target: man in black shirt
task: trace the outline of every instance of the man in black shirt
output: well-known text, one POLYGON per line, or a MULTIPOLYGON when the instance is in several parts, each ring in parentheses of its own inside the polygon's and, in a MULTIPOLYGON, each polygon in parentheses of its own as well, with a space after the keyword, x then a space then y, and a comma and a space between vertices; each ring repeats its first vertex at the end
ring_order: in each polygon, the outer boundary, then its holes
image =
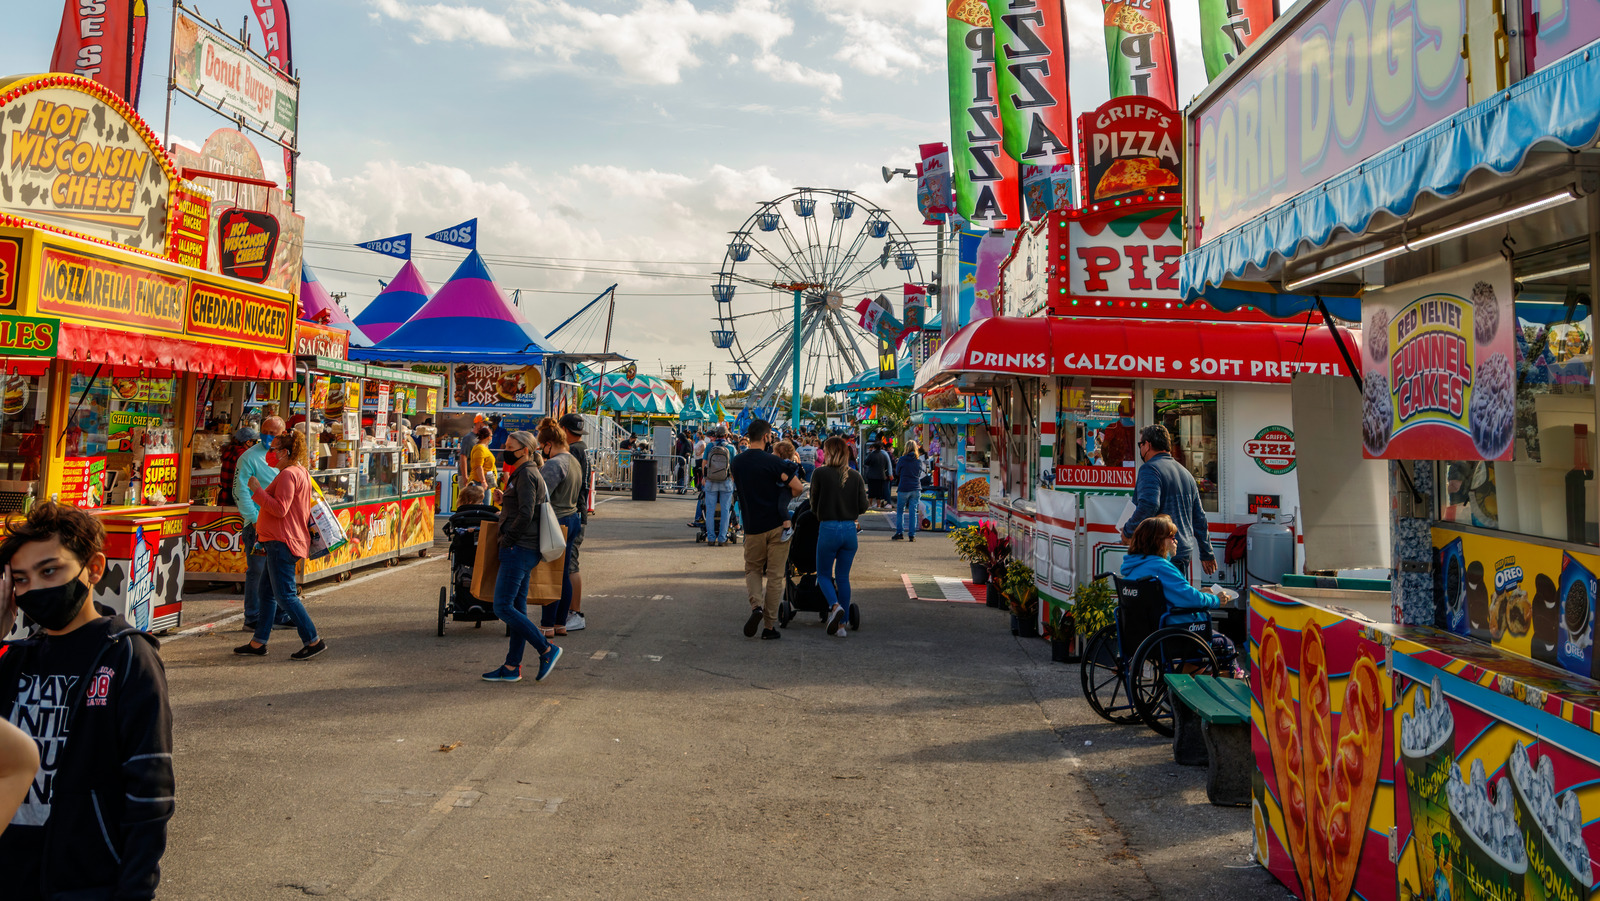
POLYGON ((0 544, 5 581, 0 581, 0 635, 8 631, 18 610, 41 629, 34 638, 0 645, 0 715, 27 734, 39 747, 41 767, 25 799, 0 836, 0 893, 9 901, 54 898, 151 899, 156 893, 174 799, 172 721, 157 640, 90 598, 105 570, 104 529, 98 520, 75 508, 48 503, 35 507, 0 544))
POLYGON ((804 484, 797 475, 784 473, 793 466, 768 451, 772 429, 767 422, 756 418, 747 428, 749 448, 733 457, 731 469, 745 533, 744 559, 747 590, 751 611, 744 627, 744 636, 753 637, 764 622, 761 639, 772 640, 782 638, 775 625, 784 585, 784 572, 789 550, 783 527, 789 500, 803 492, 804 484))
MULTIPOLYGON (((585 420, 581 414, 569 413, 560 418, 559 424, 568 439, 568 451, 580 462, 582 485, 578 501, 578 508, 582 523, 587 523, 591 491, 591 461, 587 454, 587 449, 582 437, 585 431, 585 420)), ((571 610, 565 627, 568 632, 586 629, 586 621, 581 612, 582 580, 579 570, 579 551, 586 529, 580 529, 570 544, 568 562, 572 592, 571 610)))

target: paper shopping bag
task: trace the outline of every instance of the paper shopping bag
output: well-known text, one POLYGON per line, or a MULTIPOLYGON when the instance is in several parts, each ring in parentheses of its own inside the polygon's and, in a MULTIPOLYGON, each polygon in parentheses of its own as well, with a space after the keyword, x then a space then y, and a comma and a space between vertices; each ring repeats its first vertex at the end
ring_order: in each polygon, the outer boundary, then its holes
MULTIPOLYGON (((480 526, 471 588, 472 594, 480 600, 492 601, 499 568, 498 522, 490 520, 480 526)), ((541 606, 559 601, 564 569, 564 558, 559 558, 549 563, 542 563, 531 572, 527 599, 529 604, 541 606), (553 577, 553 595, 549 586, 553 577)))
MULTIPOLYGON (((530 576, 530 584, 528 598, 530 604, 546 605, 559 602, 561 598, 564 572, 565 553, 552 560, 542 562, 534 568, 530 576)), ((566 527, 560 527, 563 540, 567 532, 566 527)))

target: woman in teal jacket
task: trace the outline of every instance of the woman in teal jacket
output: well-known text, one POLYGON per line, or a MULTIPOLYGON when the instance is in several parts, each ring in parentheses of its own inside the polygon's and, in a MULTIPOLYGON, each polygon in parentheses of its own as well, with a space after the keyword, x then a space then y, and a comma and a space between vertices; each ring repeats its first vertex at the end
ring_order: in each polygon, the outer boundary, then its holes
MULTIPOLYGON (((1124 557, 1120 570, 1121 577, 1126 580, 1154 578, 1161 584, 1169 610, 1196 611, 1222 606, 1224 601, 1216 595, 1195 589, 1170 560, 1178 548, 1178 529, 1169 516, 1163 514, 1146 518, 1136 529, 1132 536, 1128 555, 1124 557)), ((1201 613, 1185 619, 1199 621, 1201 613)))

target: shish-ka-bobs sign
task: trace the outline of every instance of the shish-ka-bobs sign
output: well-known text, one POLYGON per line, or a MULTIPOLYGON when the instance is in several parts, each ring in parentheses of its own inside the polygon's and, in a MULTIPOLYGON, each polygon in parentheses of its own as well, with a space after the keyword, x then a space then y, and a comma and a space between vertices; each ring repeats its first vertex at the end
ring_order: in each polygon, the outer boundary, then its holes
POLYGON ((1195 245, 1208 242, 1296 195, 1356 165, 1469 105, 1462 49, 1468 26, 1464 4, 1455 0, 1323 0, 1259 43, 1245 66, 1230 69, 1188 110, 1191 160, 1187 198, 1195 245))
POLYGON ((168 243, 168 204, 177 182, 172 166, 153 134, 132 109, 98 83, 75 76, 57 74, 0 79, 0 212, 51 227, 164 256, 168 243))
POLYGON ((1372 459, 1511 461, 1516 413, 1515 337, 1510 265, 1496 257, 1377 291, 1363 298, 1363 455, 1372 459))

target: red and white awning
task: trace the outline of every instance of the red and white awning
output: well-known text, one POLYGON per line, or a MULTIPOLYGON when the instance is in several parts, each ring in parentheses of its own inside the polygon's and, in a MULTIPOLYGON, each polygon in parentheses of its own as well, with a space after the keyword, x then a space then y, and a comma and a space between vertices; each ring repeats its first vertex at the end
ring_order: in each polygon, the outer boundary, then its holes
MULTIPOLYGON (((1049 317, 997 317, 978 320, 961 328, 918 371, 915 390, 922 392, 963 375, 1014 375, 1018 376, 1077 375, 1137 379, 1287 384, 1295 372, 1350 375, 1336 342, 1323 324, 1207 323, 1049 317)), ((1348 329, 1339 329, 1351 353, 1359 345, 1348 329)))

